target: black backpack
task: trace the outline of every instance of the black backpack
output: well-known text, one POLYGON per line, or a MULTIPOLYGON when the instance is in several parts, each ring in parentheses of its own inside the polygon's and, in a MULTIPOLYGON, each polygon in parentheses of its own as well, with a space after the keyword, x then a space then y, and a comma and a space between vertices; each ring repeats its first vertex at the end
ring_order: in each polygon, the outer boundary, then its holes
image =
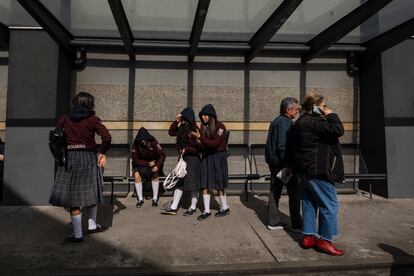
POLYGON ((66 139, 64 133, 64 129, 62 128, 57 127, 49 132, 49 146, 52 154, 55 160, 58 164, 58 166, 65 166, 66 156, 66 150, 67 146, 66 139))

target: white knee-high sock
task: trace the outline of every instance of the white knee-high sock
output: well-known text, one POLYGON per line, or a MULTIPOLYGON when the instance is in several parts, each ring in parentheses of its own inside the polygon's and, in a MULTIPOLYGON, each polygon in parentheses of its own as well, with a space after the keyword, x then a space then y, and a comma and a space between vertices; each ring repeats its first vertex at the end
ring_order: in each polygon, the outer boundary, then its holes
POLYGON ((152 184, 153 196, 153 200, 157 200, 158 198, 159 184, 159 180, 152 180, 152 184))
POLYGON ((82 230, 82 214, 78 214, 80 215, 71 216, 71 218, 73 229, 73 233, 75 238, 82 238, 83 235, 82 230))
POLYGON ((199 196, 198 192, 192 192, 191 197, 191 205, 190 209, 195 210, 197 205, 198 200, 198 196, 199 196))
POLYGON ((88 207, 88 228, 89 230, 93 230, 97 228, 96 220, 97 214, 97 205, 96 205, 92 207, 88 207))
POLYGON ((175 189, 173 198, 173 202, 171 206, 171 209, 175 209, 174 210, 178 208, 178 205, 183 194, 183 190, 177 189, 175 189))
POLYGON ((211 198, 210 194, 203 194, 204 208, 204 213, 210 213, 210 196, 211 198))
POLYGON ((225 210, 230 207, 228 206, 227 201, 226 194, 222 194, 224 195, 220 195, 221 207, 222 210, 225 210))
POLYGON ((138 200, 141 200, 139 201, 143 200, 143 188, 142 181, 140 182, 135 182, 135 186, 137 194, 138 200))

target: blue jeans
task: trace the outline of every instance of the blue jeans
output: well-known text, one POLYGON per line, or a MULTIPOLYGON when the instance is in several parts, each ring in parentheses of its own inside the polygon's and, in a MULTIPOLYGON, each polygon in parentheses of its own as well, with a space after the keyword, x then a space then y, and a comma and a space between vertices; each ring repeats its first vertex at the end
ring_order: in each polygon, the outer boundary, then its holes
POLYGON ((326 181, 315 178, 305 177, 301 177, 299 185, 302 203, 303 221, 303 233, 306 235, 317 235, 325 240, 332 241, 333 236, 338 234, 338 222, 337 217, 339 206, 337 199, 336 189, 334 185, 326 181), (317 215, 318 217, 318 228, 316 224, 317 215))

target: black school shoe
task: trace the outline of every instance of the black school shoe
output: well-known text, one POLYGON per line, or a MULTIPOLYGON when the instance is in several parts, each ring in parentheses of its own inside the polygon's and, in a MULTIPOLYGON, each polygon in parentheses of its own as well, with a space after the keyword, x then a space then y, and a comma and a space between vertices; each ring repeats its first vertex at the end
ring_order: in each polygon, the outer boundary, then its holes
POLYGON ((173 209, 170 207, 167 208, 162 210, 161 213, 161 214, 170 215, 176 215, 177 213, 177 209, 173 209))
POLYGON ((228 215, 230 213, 230 209, 228 208, 224 210, 220 209, 215 215, 215 217, 222 217, 228 215))
POLYGON ((66 242, 73 243, 79 243, 83 242, 83 237, 77 238, 73 235, 75 234, 70 235, 72 236, 66 237, 64 241, 66 242))
POLYGON ((152 202, 152 207, 158 207, 158 199, 154 200, 152 202))
POLYGON ((191 209, 191 208, 187 210, 183 215, 184 216, 189 216, 193 215, 196 211, 196 209, 191 209))
POLYGON ((87 234, 93 234, 102 232, 108 230, 108 227, 106 226, 102 226, 98 224, 97 223, 97 227, 95 229, 89 230, 88 228, 87 234))
POLYGON ((203 213, 199 216, 198 216, 197 220, 201 221, 204 220, 210 216, 211 216, 211 212, 207 213, 203 213))
POLYGON ((141 208, 143 205, 144 204, 144 200, 139 200, 136 205, 137 208, 141 208))

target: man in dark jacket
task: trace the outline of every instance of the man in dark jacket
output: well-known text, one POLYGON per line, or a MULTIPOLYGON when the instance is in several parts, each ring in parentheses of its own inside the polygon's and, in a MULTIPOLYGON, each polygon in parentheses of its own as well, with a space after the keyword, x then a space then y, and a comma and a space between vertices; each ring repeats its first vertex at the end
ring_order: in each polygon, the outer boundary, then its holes
POLYGON ((270 125, 265 150, 265 159, 271 173, 271 184, 269 196, 268 211, 268 223, 267 228, 270 230, 283 229, 287 225, 281 221, 278 209, 279 202, 284 184, 286 185, 289 198, 289 207, 292 226, 292 229, 302 229, 302 223, 300 213, 300 200, 296 177, 291 177, 289 181, 285 183, 278 177, 278 173, 286 172, 290 174, 291 159, 290 140, 289 134, 293 123, 292 121, 297 115, 299 111, 298 101, 293 98, 289 97, 282 100, 280 107, 280 115, 274 119, 270 125))
POLYGON ((338 138, 344 134, 344 128, 337 114, 333 113, 331 109, 327 108, 322 95, 311 94, 307 96, 302 106, 305 111, 297 121, 295 125, 294 136, 294 148, 293 152, 294 164, 294 171, 300 175, 300 182, 299 184, 302 203, 303 221, 303 228, 304 238, 302 243, 302 247, 307 248, 316 247, 325 252, 332 255, 337 256, 343 255, 344 251, 336 248, 332 243, 333 236, 338 235, 338 225, 337 216, 339 207, 336 193, 335 182, 342 182, 344 178, 343 160, 340 146, 338 138))

